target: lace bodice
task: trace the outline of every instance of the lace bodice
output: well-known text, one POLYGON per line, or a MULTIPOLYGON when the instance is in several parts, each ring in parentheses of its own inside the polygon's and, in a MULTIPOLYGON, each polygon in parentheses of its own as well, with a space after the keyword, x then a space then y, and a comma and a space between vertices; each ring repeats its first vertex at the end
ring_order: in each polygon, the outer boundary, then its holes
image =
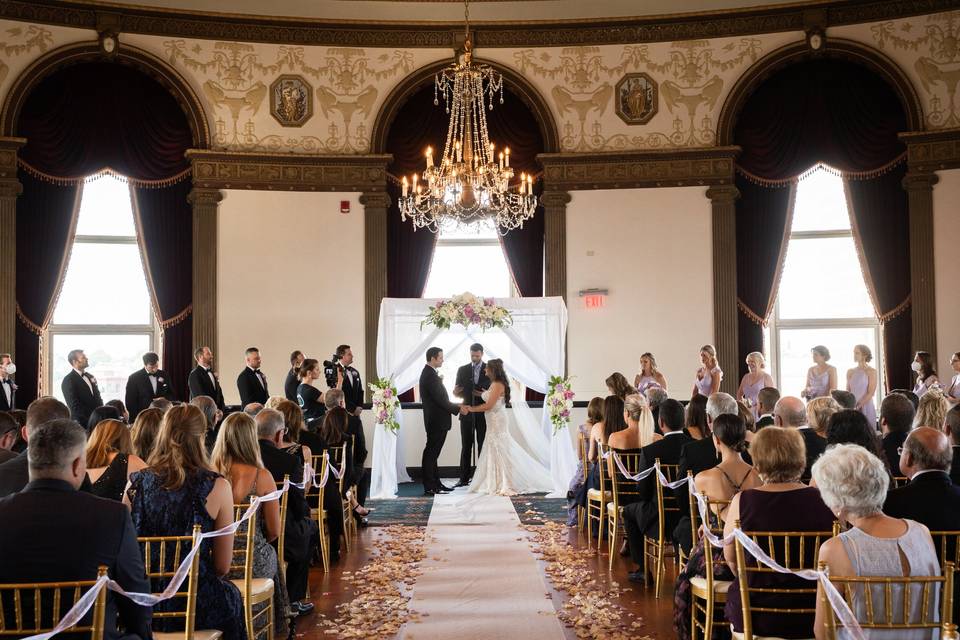
MULTIPOLYGON (((504 409, 505 405, 505 398, 502 394, 496 403, 486 412, 488 413, 496 411, 498 412, 504 409)), ((489 389, 482 393, 481 397, 485 403, 487 402, 491 393, 489 389)))

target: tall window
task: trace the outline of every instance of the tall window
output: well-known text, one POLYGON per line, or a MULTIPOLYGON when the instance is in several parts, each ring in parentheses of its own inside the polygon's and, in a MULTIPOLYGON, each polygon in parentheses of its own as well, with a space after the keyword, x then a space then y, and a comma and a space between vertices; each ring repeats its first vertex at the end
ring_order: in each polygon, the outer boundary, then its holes
POLYGON ((479 220, 466 225, 442 224, 438 237, 431 267, 424 292, 424 298, 444 298, 468 291, 476 295, 503 298, 512 296, 513 286, 509 268, 495 226, 487 220, 479 220))
MULTIPOLYGON (((846 371, 854 366, 853 349, 856 344, 866 344, 875 356, 871 364, 881 373, 880 326, 868 293, 853 237, 842 178, 820 167, 803 177, 798 184, 789 243, 770 332, 770 350, 774 357, 773 365, 780 389, 784 394, 797 395, 805 388, 807 369, 813 365, 810 350, 814 345, 824 345, 832 352, 830 363, 838 369, 838 388, 845 389, 846 371)), ((877 390, 883 387, 880 379, 877 390)))
POLYGON ((157 333, 134 221, 130 188, 126 182, 111 174, 83 184, 82 197, 75 236, 64 280, 49 330, 48 393, 62 399, 60 382, 70 369, 66 356, 72 349, 83 349, 90 362, 89 371, 96 377, 103 399, 122 398, 127 377, 142 366, 142 354, 154 349, 157 333))

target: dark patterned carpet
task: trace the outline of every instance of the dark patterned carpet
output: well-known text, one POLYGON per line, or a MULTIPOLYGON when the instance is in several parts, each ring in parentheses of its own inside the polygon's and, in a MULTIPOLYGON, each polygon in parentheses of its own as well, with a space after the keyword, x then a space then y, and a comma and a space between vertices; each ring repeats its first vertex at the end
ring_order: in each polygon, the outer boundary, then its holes
POLYGON ((511 499, 522 524, 527 525, 533 525, 542 524, 546 521, 567 522, 566 500, 562 498, 546 498, 544 493, 511 497, 511 499))

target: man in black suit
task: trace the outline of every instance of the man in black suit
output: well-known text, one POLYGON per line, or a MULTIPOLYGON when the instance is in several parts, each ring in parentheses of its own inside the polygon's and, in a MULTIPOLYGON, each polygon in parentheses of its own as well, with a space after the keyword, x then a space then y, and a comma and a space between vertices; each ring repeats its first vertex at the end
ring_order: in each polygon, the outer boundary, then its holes
POLYGON ((0 498, 18 492, 24 488, 29 481, 28 460, 29 443, 34 430, 40 425, 53 420, 70 418, 70 411, 64 404, 52 397, 41 397, 31 403, 27 410, 26 424, 21 430, 21 438, 28 444, 27 448, 18 455, 0 465, 0 498))
MULTIPOLYGON (((365 505, 365 499, 369 489, 369 476, 366 472, 365 463, 368 453, 365 443, 365 436, 361 419, 357 416, 348 414, 347 434, 353 437, 353 468, 356 476, 352 479, 357 486, 357 502, 361 505, 365 505)), ((323 396, 325 408, 329 411, 336 407, 346 408, 343 391, 339 389, 330 389, 323 396)), ((307 433, 315 438, 320 438, 304 429, 301 433, 301 438, 307 433)), ((362 524, 367 519, 358 516, 362 524)), ((319 449, 315 449, 308 443, 312 450, 319 451, 319 449)))
POLYGON ((129 376, 126 386, 125 397, 125 403, 130 422, 134 421, 139 413, 150 406, 151 402, 157 398, 165 398, 172 401, 174 397, 173 391, 169 383, 169 378, 165 371, 159 369, 159 357, 156 353, 148 352, 142 356, 144 367, 129 376))
POLYGON ((898 450, 903 446, 912 427, 915 414, 915 409, 913 404, 907 396, 899 393, 891 393, 882 400, 879 413, 879 422, 882 435, 881 445, 889 468, 894 476, 905 477, 905 470, 900 467, 901 456, 898 450))
POLYGON ((190 373, 188 379, 191 400, 198 396, 209 396, 214 400, 218 408, 223 411, 225 407, 223 395, 217 374, 213 371, 214 355, 209 347, 203 346, 196 349, 195 358, 197 365, 190 373))
POLYGON ((780 394, 779 390, 773 387, 763 387, 758 394, 758 418, 755 426, 757 430, 767 426, 772 426, 776 423, 773 414, 776 403, 780 398, 780 394))
POLYGON ((0 355, 0 388, 0 411, 10 411, 16 409, 16 390, 18 388, 10 376, 16 371, 16 367, 9 353, 4 353, 0 355))
POLYGON ((952 463, 950 473, 951 478, 954 484, 960 484, 960 405, 956 405, 947 412, 945 421, 944 430, 951 442, 952 446, 952 463))
POLYGON ((86 372, 88 365, 88 359, 82 350, 73 350, 68 353, 67 359, 73 369, 64 377, 61 387, 65 402, 71 413, 71 418, 83 426, 87 426, 91 412, 96 408, 103 405, 103 403, 96 379, 90 374, 86 372))
POLYGON ((466 407, 452 403, 442 382, 442 378, 437 371, 443 364, 443 350, 436 347, 430 347, 426 352, 426 364, 420 376, 419 383, 424 423, 427 438, 422 457, 422 467, 424 494, 431 495, 453 491, 440 483, 437 461, 451 425, 451 417, 459 412, 464 416, 467 412, 466 407))
POLYGON ((826 449, 826 439, 820 436, 811 428, 807 424, 807 418, 806 407, 801 399, 793 396, 784 396, 776 404, 774 410, 775 427, 796 428, 803 437, 806 449, 806 464, 802 479, 806 483, 811 477, 811 469, 813 464, 826 449))
POLYGON ((955 486, 949 476, 953 455, 950 442, 944 433, 930 427, 919 427, 911 431, 904 444, 899 466, 910 479, 909 483, 889 492, 883 508, 884 513, 892 517, 910 519, 925 525, 932 531, 960 531, 960 487, 955 486))
POLYGON ((298 404, 297 389, 300 383, 298 375, 299 369, 306 358, 301 350, 296 350, 291 353, 290 360, 291 367, 286 376, 284 383, 284 394, 286 399, 298 404))
MULTIPOLYGON (((286 578, 289 598, 292 609, 302 615, 312 610, 315 605, 305 601, 312 539, 319 533, 302 489, 291 487, 288 498, 287 517, 285 525, 285 558, 288 562, 286 578)), ((291 483, 303 482, 303 466, 297 458, 279 448, 285 431, 283 415, 274 409, 262 409, 255 418, 257 426, 260 451, 264 466, 279 483, 285 475, 289 475, 291 483)), ((342 518, 329 517, 331 558, 339 557, 339 536, 342 532, 342 518)), ((333 495, 339 505, 339 493, 335 490, 324 492, 333 495)))
POLYGON ((336 354, 339 359, 339 364, 343 374, 341 388, 344 393, 347 412, 358 417, 362 411, 362 406, 364 402, 364 390, 362 381, 358 370, 351 366, 354 360, 352 350, 349 345, 341 345, 337 347, 336 354))
MULTIPOLYGON (((641 471, 653 467, 658 458, 662 464, 679 464, 682 447, 693 440, 683 431, 684 419, 684 409, 680 402, 673 399, 666 399, 659 404, 658 421, 663 438, 642 448, 639 466, 641 471)), ((642 568, 643 564, 643 542, 644 534, 656 538, 658 526, 658 513, 655 483, 659 481, 654 473, 638 483, 638 501, 624 506, 623 515, 629 552, 633 561, 642 568)), ((676 517, 670 517, 665 523, 665 531, 670 532, 676 525, 676 517)), ((643 580, 642 569, 630 574, 630 580, 643 580)), ((664 490, 669 494, 671 490, 664 490)))
MULTIPOLYGON (((467 406, 482 405, 481 393, 489 388, 490 381, 486 374, 483 359, 484 352, 482 344, 476 343, 470 346, 471 362, 460 367, 457 372, 454 390, 454 395, 462 399, 467 406)), ((483 445, 486 429, 485 418, 483 412, 475 412, 460 415, 461 446, 460 467, 460 475, 457 487, 468 486, 472 475, 472 454, 475 441, 478 457, 483 445)))
POLYGON ((261 357, 257 347, 248 347, 245 352, 246 365, 237 377, 237 385, 241 400, 240 404, 243 408, 252 403, 265 404, 269 397, 268 386, 265 374, 261 370, 261 357))
MULTIPOLYGON (((121 503, 97 497, 77 491, 85 477, 85 431, 71 419, 58 419, 39 425, 32 431, 29 450, 29 483, 22 491, 0 500, 0 548, 6 550, 4 562, 0 563, 0 583, 70 581, 95 579, 100 565, 107 566, 110 577, 130 592, 150 592, 150 587, 128 508, 121 503)), ((146 640, 152 638, 151 624, 152 608, 134 604, 131 600, 108 593, 105 621, 105 638, 120 638, 118 622, 129 638, 132 634, 146 640)), ((32 618, 32 607, 27 606, 27 617, 32 618)))

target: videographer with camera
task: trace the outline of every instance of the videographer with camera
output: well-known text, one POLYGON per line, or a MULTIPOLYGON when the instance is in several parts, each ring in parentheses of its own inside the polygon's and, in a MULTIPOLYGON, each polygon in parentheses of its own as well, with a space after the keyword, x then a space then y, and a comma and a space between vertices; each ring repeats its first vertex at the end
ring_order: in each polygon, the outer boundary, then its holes
POLYGON ((340 388, 344 393, 347 413, 358 417, 362 411, 362 407, 364 400, 364 388, 359 372, 352 365, 354 358, 350 345, 339 345, 330 361, 324 361, 324 373, 329 388, 340 388))

